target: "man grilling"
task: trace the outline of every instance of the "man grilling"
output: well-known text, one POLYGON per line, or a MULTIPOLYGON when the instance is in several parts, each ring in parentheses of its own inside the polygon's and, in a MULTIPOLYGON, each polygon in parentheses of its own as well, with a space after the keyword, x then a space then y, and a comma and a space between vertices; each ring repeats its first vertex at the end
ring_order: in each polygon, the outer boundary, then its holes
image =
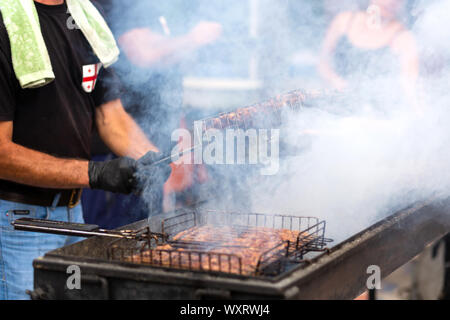
POLYGON ((82 222, 82 211, 79 202, 82 187, 127 194, 141 190, 144 183, 148 185, 165 181, 170 173, 170 166, 164 166, 154 169, 150 180, 136 179, 136 170, 143 169, 157 157, 158 151, 123 108, 120 99, 120 90, 113 72, 108 67, 116 61, 119 53, 113 36, 97 9, 89 0, 0 0, 1 17, 0 22, 0 299, 28 299, 25 291, 33 286, 32 260, 48 251, 67 244, 74 240, 67 237, 14 231, 10 223, 19 218, 25 217, 73 222, 82 222), (120 158, 102 163, 89 161, 91 134, 95 127, 103 141, 120 158))
MULTIPOLYGON (((218 40, 222 32, 222 27, 219 23, 208 21, 191 21, 192 11, 197 1, 184 1, 178 0, 169 2, 145 0, 134 0, 132 5, 120 0, 97 0, 105 11, 110 27, 115 34, 123 53, 120 60, 116 65, 116 72, 120 74, 126 88, 122 100, 127 111, 139 124, 151 141, 165 154, 170 154, 173 147, 171 139, 172 132, 178 128, 183 117, 183 67, 192 55, 218 40)), ((110 229, 132 223, 160 213, 164 211, 163 204, 164 195, 162 186, 159 190, 153 189, 150 195, 146 194, 140 197, 133 195, 115 195, 98 190, 89 190, 83 194, 82 201, 85 221, 110 229)), ((93 153, 94 159, 112 159, 110 152, 94 139, 93 153)), ((189 185, 193 168, 175 168, 173 177, 183 176, 182 184, 189 185)))

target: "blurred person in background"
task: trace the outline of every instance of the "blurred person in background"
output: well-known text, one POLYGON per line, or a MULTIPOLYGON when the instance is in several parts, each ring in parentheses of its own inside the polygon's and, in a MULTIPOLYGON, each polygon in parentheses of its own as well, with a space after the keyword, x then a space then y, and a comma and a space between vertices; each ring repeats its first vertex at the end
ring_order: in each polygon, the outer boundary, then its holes
POLYGON ((350 0, 342 0, 338 1, 334 0, 323 0, 323 8, 325 17, 332 19, 340 13, 344 11, 355 11, 359 10, 361 6, 360 3, 362 1, 350 0))
POLYGON ((331 23, 323 43, 319 67, 319 71, 321 75, 333 89, 359 94, 379 106, 388 107, 403 105, 417 107, 416 90, 416 83, 419 73, 419 60, 415 38, 401 20, 401 15, 405 9, 405 0, 371 0, 366 11, 348 11, 338 14, 331 23), (385 106, 386 100, 393 103, 385 106))
MULTIPOLYGON (((172 2, 168 3, 155 1, 136 0, 131 3, 117 0, 97 0, 104 9, 109 24, 114 32, 123 53, 117 67, 118 73, 123 82, 124 90, 122 97, 125 108, 142 127, 146 135, 151 138, 162 154, 169 154, 173 146, 171 139, 172 132, 179 127, 182 119, 183 93, 183 75, 181 65, 201 48, 214 42, 221 36, 222 26, 216 22, 203 21, 192 24, 189 20, 189 14, 195 7, 195 2, 172 2)), ((150 190, 152 194, 147 194, 142 197, 121 195, 94 191, 85 193, 82 200, 86 222, 96 224, 106 228, 114 228, 147 218, 151 215, 163 213, 164 188, 150 190)), ((171 177, 165 187, 166 193, 181 190, 190 183, 185 181, 192 179, 192 172, 183 167, 174 169, 171 177)), ((95 140, 93 149, 98 159, 113 158, 112 154, 95 140)))

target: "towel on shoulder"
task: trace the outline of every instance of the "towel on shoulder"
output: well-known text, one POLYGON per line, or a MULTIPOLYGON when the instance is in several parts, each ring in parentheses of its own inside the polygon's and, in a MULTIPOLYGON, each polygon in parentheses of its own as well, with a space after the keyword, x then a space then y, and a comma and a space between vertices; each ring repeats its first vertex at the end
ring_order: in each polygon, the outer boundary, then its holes
MULTIPOLYGON (((0 9, 10 42, 13 68, 17 78, 22 88, 36 88, 44 86, 53 81, 55 78, 48 52, 41 31, 36 7, 33 0, 0 0, 0 9)), ((105 68, 115 63, 118 59, 120 52, 113 35, 107 24, 98 10, 89 0, 66 0, 69 11, 76 24, 84 35, 95 53, 105 68)))

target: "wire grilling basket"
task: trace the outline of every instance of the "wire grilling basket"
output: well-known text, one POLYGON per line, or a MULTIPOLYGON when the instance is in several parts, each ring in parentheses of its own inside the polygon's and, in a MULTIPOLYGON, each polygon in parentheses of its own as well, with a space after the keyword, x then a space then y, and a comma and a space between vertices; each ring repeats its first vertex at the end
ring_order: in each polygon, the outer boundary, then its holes
POLYGON ((324 251, 329 240, 325 238, 326 222, 313 217, 301 217, 282 215, 275 215, 252 213, 240 213, 209 210, 184 212, 162 221, 160 233, 154 233, 149 230, 140 233, 147 235, 138 239, 118 239, 109 244, 107 251, 108 260, 127 263, 172 269, 246 276, 278 276, 287 270, 289 266, 304 262, 307 253, 324 251))

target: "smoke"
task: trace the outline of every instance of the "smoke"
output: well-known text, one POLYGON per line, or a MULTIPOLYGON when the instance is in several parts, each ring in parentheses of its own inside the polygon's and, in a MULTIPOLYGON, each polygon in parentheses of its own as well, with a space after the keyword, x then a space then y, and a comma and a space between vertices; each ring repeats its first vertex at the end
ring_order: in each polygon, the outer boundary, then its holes
MULTIPOLYGON (((312 137, 311 146, 300 155, 284 160, 281 179, 269 181, 253 193, 253 206, 255 211, 282 212, 295 212, 305 215, 317 216, 325 219, 330 227, 330 236, 340 240, 355 233, 398 210, 429 197, 448 193, 450 178, 447 168, 450 158, 447 147, 450 137, 446 123, 432 116, 418 119, 409 112, 404 112, 382 117, 372 114, 349 116, 341 116, 313 110, 306 110, 294 121, 292 131, 300 133, 306 129, 316 131, 318 136, 312 137)), ((442 109, 440 115, 449 116, 448 111, 442 109)))
MULTIPOLYGON (((422 69, 415 95, 420 112, 414 108, 401 90, 398 63, 395 56, 389 53, 372 57, 383 68, 369 71, 363 61, 351 61, 354 68, 360 70, 358 86, 344 99, 306 109, 291 115, 281 137, 289 145, 306 144, 300 153, 280 159, 280 171, 276 176, 264 177, 253 173, 259 171, 243 166, 213 166, 208 169, 213 181, 205 185, 204 198, 211 200, 206 207, 250 210, 255 212, 292 214, 318 217, 327 221, 329 236, 339 241, 365 228, 398 210, 433 196, 447 197, 450 189, 450 149, 450 131, 447 124, 450 114, 448 88, 449 81, 448 64, 450 53, 448 17, 450 10, 450 1, 445 0, 410 2, 411 14, 415 21, 411 28, 419 47, 422 69)), ((259 100, 295 88, 319 88, 322 84, 315 66, 326 30, 336 9, 325 2, 296 0, 205 1, 173 1, 165 3, 164 15, 176 35, 186 34, 200 20, 217 21, 223 25, 224 31, 219 41, 192 54, 176 67, 184 75, 196 76, 257 79, 263 83, 259 96, 259 100), (308 68, 299 68, 292 57, 307 56, 310 61, 308 68), (251 7, 255 15, 248 13, 251 7)), ((122 64, 121 77, 135 91, 145 92, 149 86, 149 76, 154 70, 135 72, 129 64, 122 64)), ((150 1, 137 1, 125 17, 127 21, 147 21, 154 7, 150 1)), ((151 108, 138 114, 138 122, 148 128, 152 128, 152 120, 167 117, 163 110, 151 108)), ((151 105, 154 101, 143 95, 131 95, 129 105, 151 105)), ((165 90, 166 105, 178 104, 179 92, 165 90)), ((124 28, 124 12, 115 12, 110 19, 124 28)), ((229 105, 229 110, 255 103, 252 97, 238 105, 229 105)), ((344 1, 350 8, 359 7, 360 1, 344 1)), ((173 81, 169 78, 160 78, 162 87, 165 81, 173 81)))
MULTIPOLYGON (((258 188, 252 192, 254 211, 293 212, 321 217, 326 220, 329 227, 329 236, 338 240, 342 240, 399 210, 430 197, 449 197, 450 177, 448 167, 450 156, 449 148, 450 134, 447 121, 450 115, 448 89, 448 74, 440 67, 439 78, 423 69, 419 83, 423 85, 417 89, 416 96, 421 111, 415 111, 413 105, 394 99, 404 93, 391 85, 399 80, 394 72, 379 74, 379 70, 364 70, 361 60, 350 63, 361 64, 361 73, 358 78, 365 81, 358 86, 361 91, 351 94, 351 98, 344 101, 335 101, 332 112, 327 112, 328 106, 304 110, 291 119, 287 139, 296 143, 303 132, 314 132, 314 136, 302 134, 306 138, 311 139, 310 147, 300 155, 284 160, 280 179, 268 181, 264 184, 258 183, 258 188), (376 103, 371 105, 368 98, 376 97, 376 103), (377 77, 365 77, 376 72, 377 77)), ((449 56, 450 48, 445 40, 449 29, 447 21, 450 2, 442 0, 429 5, 417 4, 416 9, 420 7, 420 13, 413 27, 413 31, 422 53, 427 53, 428 65, 432 65, 449 56)))

